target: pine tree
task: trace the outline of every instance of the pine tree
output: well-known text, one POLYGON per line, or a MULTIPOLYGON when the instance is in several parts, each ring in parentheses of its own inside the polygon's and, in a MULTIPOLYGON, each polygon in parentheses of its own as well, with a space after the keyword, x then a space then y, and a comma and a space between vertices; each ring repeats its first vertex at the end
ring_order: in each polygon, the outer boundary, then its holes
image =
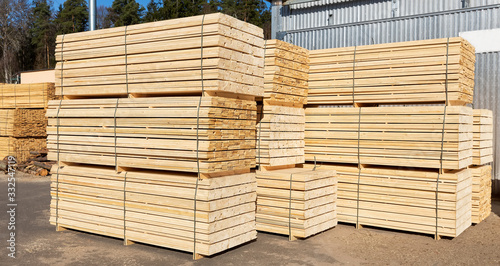
POLYGON ((54 50, 55 35, 54 26, 52 18, 52 13, 50 8, 50 4, 45 0, 34 0, 33 16, 32 14, 33 20, 30 31, 31 35, 31 42, 35 49, 36 59, 35 64, 35 68, 48 68, 52 66, 54 50))
POLYGON ((56 20, 58 27, 57 34, 64 34, 76 32, 80 32, 86 30, 88 23, 88 8, 86 0, 66 0, 63 5, 58 12, 56 20))
POLYGON ((129 25, 137 24, 142 22, 142 17, 144 12, 144 8, 138 3, 134 0, 114 0, 112 5, 110 9, 108 9, 109 13, 107 18, 112 22, 114 27, 129 25))
POLYGON ((154 0, 151 0, 148 4, 146 13, 144 17, 144 22, 152 22, 156 21, 163 20, 162 7, 160 3, 154 0))

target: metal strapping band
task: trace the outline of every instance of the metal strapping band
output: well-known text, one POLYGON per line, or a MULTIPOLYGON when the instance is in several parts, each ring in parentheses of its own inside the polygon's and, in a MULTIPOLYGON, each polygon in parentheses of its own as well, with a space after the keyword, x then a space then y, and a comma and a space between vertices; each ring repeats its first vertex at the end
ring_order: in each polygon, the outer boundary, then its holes
MULTIPOLYGON (((258 136, 257 135, 258 141, 258 169, 261 170, 261 139, 262 125, 262 121, 264 114, 264 107, 262 104, 262 107, 260 119, 259 123, 258 136)), ((264 49, 264 72, 265 70, 265 62, 267 46, 267 40, 265 40, 264 49)))
POLYGON ((358 116, 358 127, 357 146, 357 150, 358 170, 357 189, 357 196, 356 219, 356 226, 360 225, 359 224, 359 204, 360 198, 359 200, 360 182, 361 167, 360 156, 360 138, 361 112, 362 107, 359 107, 358 116))
POLYGON ((353 65, 352 82, 352 102, 354 106, 355 104, 355 74, 356 58, 357 46, 354 47, 353 61, 353 65))
POLYGON ((445 130, 446 120, 446 116, 448 101, 448 77, 449 49, 449 42, 450 38, 448 38, 447 41, 446 62, 445 85, 445 97, 446 97, 443 115, 442 136, 441 142, 440 165, 436 183, 436 200, 435 205, 436 203, 435 213, 436 217, 435 224, 436 222, 435 229, 435 236, 437 240, 438 238, 438 223, 439 219, 438 215, 439 193, 439 185, 441 172, 443 171, 443 164, 444 142, 445 130))
POLYGON ((289 193, 289 205, 288 222, 289 240, 292 240, 291 219, 292 200, 292 186, 293 174, 290 174, 290 178, 289 193))
POLYGON ((129 92, 129 88, 128 75, 129 75, 128 70, 128 59, 127 42, 127 31, 128 25, 125 26, 124 36, 124 40, 125 58, 125 62, 126 80, 126 87, 127 97, 129 92))
POLYGON ((196 150, 197 170, 198 176, 196 180, 194 199, 193 232, 193 258, 196 258, 196 220, 197 198, 197 194, 199 183, 201 176, 200 170, 199 153, 199 129, 200 109, 204 92, 204 88, 203 65, 203 36, 204 24, 205 14, 203 14, 201 26, 201 41, 200 52, 201 80, 202 94, 199 99, 197 110, 197 116, 196 139, 196 150))
POLYGON ((114 155, 115 167, 115 171, 118 172, 117 155, 117 129, 116 131, 117 125, 117 118, 116 116, 119 102, 119 98, 117 98, 114 112, 114 118, 113 116, 114 122, 114 127, 113 125, 114 131, 114 155))
POLYGON ((59 105, 56 116, 56 131, 57 139, 56 137, 57 142, 56 147, 57 145, 57 161, 58 167, 56 173, 56 230, 58 226, 58 213, 59 207, 58 209, 59 197, 58 193, 59 191, 59 171, 61 167, 60 164, 60 152, 59 139, 60 135, 59 133, 60 121, 59 114, 61 109, 63 98, 63 82, 64 78, 63 74, 64 58, 64 49, 63 51, 64 43, 64 39, 65 35, 64 33, 62 37, 61 52, 61 98, 59 104, 59 105))
POLYGON ((63 96, 63 89, 64 83, 63 85, 64 78, 63 74, 64 64, 64 42, 65 34, 62 35, 61 48, 61 75, 60 94, 62 98, 63 96))
POLYGON ((124 241, 128 241, 126 239, 126 192, 127 176, 128 172, 125 172, 124 175, 124 180, 123 199, 124 197, 123 204, 123 231, 124 241))

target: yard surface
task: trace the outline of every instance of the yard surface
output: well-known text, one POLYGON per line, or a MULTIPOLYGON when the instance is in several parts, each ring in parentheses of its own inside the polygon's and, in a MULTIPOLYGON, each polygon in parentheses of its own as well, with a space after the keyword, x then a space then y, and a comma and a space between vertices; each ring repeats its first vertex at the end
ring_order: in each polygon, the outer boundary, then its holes
POLYGON ((7 257, 6 241, 8 237, 7 224, 7 184, 5 175, 0 174, 0 202, 3 213, 0 217, 1 263, 3 265, 163 265, 333 265, 465 265, 500 265, 500 201, 493 202, 493 213, 483 222, 470 228, 457 238, 435 241, 432 236, 371 228, 355 229, 353 225, 344 224, 308 239, 289 242, 287 236, 259 233, 257 240, 210 258, 204 258, 196 262, 192 261, 192 254, 143 244, 124 246, 122 240, 70 230, 56 232, 55 227, 49 224, 50 181, 48 177, 33 177, 18 173, 17 178, 16 243, 16 259, 7 257))

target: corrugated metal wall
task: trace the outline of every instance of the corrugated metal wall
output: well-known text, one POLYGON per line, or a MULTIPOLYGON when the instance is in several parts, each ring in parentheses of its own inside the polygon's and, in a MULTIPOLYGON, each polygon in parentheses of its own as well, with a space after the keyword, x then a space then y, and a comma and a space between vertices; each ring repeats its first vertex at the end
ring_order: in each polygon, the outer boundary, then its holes
MULTIPOLYGON (((459 32, 500 28, 500 4, 436 12, 426 14, 414 15, 392 18, 378 19, 387 7, 382 8, 377 6, 387 5, 387 1, 372 1, 361 1, 367 3, 367 7, 360 7, 355 10, 346 11, 350 3, 338 4, 345 5, 346 14, 338 21, 355 21, 361 19, 360 13, 373 21, 357 22, 338 25, 323 25, 321 19, 325 18, 321 13, 326 12, 327 7, 319 7, 301 10, 303 18, 297 12, 293 20, 298 21, 302 19, 308 23, 296 27, 290 23, 286 26, 289 30, 277 35, 280 39, 293 43, 311 50, 372 44, 442 38, 459 36, 459 32), (354 18, 350 17, 350 13, 359 14, 354 18)), ((500 107, 496 107, 500 102, 500 53, 477 54, 475 95, 474 100, 474 107, 492 109, 495 117, 495 138, 500 140, 500 130, 496 126, 500 126, 500 107)), ((500 195, 500 141, 496 141, 495 148, 494 178, 496 181, 494 191, 500 195)), ((433 10, 446 8, 442 5, 429 4, 428 8, 415 7, 418 12, 426 10, 433 10)), ((500 1, 476 0, 471 0, 471 5, 498 3, 500 1)), ((411 6, 400 4, 400 13, 411 12, 406 10, 412 10, 411 6)), ((413 2, 447 2, 447 1, 416 0, 413 2)), ((285 14, 290 11, 285 10, 280 14, 285 14)))

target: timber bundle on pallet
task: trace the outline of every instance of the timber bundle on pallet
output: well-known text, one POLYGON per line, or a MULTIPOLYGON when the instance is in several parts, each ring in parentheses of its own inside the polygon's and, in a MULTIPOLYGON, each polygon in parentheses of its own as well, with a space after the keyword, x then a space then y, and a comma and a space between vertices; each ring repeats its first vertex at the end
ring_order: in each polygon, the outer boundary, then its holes
POLYGON ((441 168, 441 150, 443 150, 442 169, 461 169, 469 166, 472 162, 472 108, 463 106, 447 106, 446 111, 446 119, 444 119, 444 106, 415 106, 411 107, 377 107, 355 108, 306 108, 306 160, 339 163, 356 163, 365 164, 410 167, 441 168), (443 119, 445 124, 443 133, 443 119))
POLYGON ((55 90, 54 83, 37 83, 33 84, 4 84, 0 85, 0 109, 25 108, 46 108, 49 100, 53 100, 58 98, 55 94, 55 90))
POLYGON ((191 252, 195 258, 212 255, 247 242, 256 238, 255 213, 256 187, 255 173, 251 172, 256 163, 256 129, 257 109, 255 97, 263 97, 264 45, 262 29, 222 14, 207 15, 58 36, 56 76, 57 93, 67 100, 50 102, 48 134, 49 157, 59 161, 58 166, 54 166, 52 180, 51 222, 57 229, 70 228, 124 239, 126 245, 133 241, 191 252))
POLYGON ((310 63, 308 104, 347 104, 360 103, 364 104, 373 103, 417 103, 444 102, 447 98, 449 103, 458 104, 472 103, 474 81, 475 49, 465 40, 461 38, 440 39, 382 44, 310 51, 310 63))
POLYGON ((292 106, 301 108, 307 103, 309 62, 309 50, 278 40, 266 40, 265 63, 265 74, 264 79, 265 83, 265 87, 264 105, 271 105, 292 106))
MULTIPOLYGON (((469 169, 455 170, 442 174, 438 174, 438 170, 408 169, 380 167, 370 167, 358 169, 358 165, 340 165, 322 164, 317 169, 333 169, 337 171, 339 181, 337 207, 339 221, 386 228, 452 237, 456 237, 471 225, 471 209, 472 177, 469 169)), ((308 169, 314 165, 307 165, 308 169)))
POLYGON ((473 138, 473 165, 483 165, 489 163, 493 161, 493 115, 491 110, 481 109, 474 109, 474 118, 473 125, 474 123, 473 138))
POLYGON ((288 235, 291 239, 298 238, 305 238, 331 228, 337 225, 336 198, 337 200, 337 179, 335 171, 327 170, 315 170, 299 168, 284 169, 268 171, 257 171, 257 216, 256 220, 257 226, 257 230, 262 231, 288 235))
POLYGON ((472 166, 470 169, 472 173, 472 223, 479 223, 489 216, 491 212, 491 204, 492 182, 492 169, 490 165, 485 165, 481 166, 472 166))

